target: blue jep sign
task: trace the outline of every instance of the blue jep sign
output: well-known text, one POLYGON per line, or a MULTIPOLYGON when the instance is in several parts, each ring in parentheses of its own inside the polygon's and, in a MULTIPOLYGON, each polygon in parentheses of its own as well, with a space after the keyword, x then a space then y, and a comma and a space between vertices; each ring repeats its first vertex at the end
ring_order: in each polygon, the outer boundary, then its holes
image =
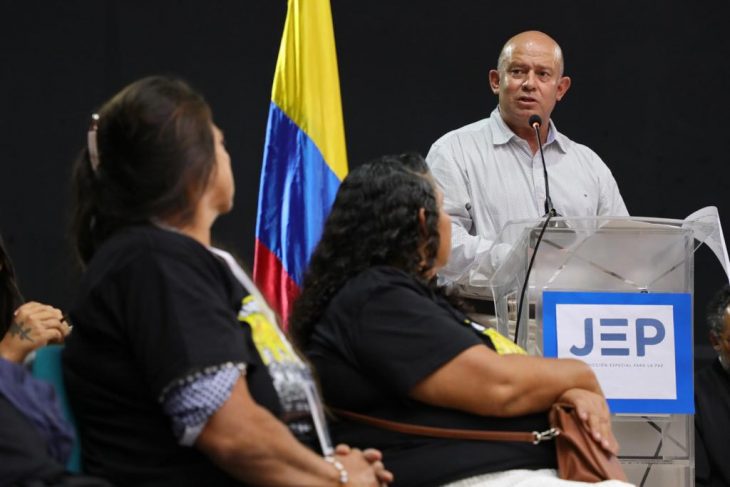
POLYGON ((546 291, 543 295, 543 321, 544 353, 545 357, 576 358, 588 363, 596 374, 613 413, 663 414, 668 413, 693 413, 691 296, 686 294, 591 293, 546 291))

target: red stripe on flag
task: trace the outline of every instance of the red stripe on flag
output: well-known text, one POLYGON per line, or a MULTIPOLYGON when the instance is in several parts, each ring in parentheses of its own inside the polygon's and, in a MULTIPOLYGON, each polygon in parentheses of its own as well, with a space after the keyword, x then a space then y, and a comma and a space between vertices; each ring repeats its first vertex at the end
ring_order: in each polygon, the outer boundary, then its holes
POLYGON ((284 330, 288 329, 288 318, 291 314, 293 303, 300 292, 299 288, 286 271, 278 257, 269 250, 262 242, 257 239, 255 247, 254 270, 254 281, 270 305, 281 317, 284 330))

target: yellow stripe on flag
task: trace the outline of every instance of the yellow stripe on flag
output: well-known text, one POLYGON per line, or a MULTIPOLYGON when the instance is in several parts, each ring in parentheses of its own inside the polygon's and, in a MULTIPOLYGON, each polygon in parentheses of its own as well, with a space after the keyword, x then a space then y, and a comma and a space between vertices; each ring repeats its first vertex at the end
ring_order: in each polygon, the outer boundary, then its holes
POLYGON ((329 0, 289 0, 288 12, 276 67, 272 93, 272 99, 314 142, 328 165, 341 181, 347 173, 347 161, 337 62, 332 20, 329 0))

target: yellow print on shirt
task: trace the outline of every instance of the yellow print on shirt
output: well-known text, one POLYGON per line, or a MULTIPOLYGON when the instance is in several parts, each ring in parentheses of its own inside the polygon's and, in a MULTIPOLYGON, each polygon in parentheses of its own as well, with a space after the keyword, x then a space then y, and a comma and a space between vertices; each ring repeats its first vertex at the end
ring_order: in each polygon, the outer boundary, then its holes
POLYGON ((269 366, 272 362, 283 363, 287 362, 298 363, 297 358, 282 337, 281 333, 278 329, 276 324, 272 324, 260 310, 259 306, 254 297, 249 295, 242 300, 242 305, 238 315, 238 320, 246 323, 251 327, 253 340, 256 347, 260 354, 265 365, 269 366))
POLYGON ((490 338, 496 352, 500 355, 516 354, 521 355, 527 355, 527 352, 521 347, 507 338, 495 329, 494 328, 486 327, 469 319, 465 319, 464 323, 470 326, 479 333, 490 338))
POLYGON ((493 328, 487 328, 481 332, 490 338, 495 348, 495 351, 500 355, 514 354, 527 355, 526 351, 521 347, 510 340, 493 328))

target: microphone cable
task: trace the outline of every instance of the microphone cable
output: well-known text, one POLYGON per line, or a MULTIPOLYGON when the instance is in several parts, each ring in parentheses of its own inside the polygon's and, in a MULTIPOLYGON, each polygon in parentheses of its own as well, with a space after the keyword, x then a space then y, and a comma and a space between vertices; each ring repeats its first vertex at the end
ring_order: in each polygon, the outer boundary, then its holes
MULTIPOLYGON (((535 244, 533 253, 531 257, 521 289, 518 307, 517 318, 513 342, 517 343, 522 313, 525 304, 524 299, 531 272, 537 253, 540 244, 543 238, 543 236, 550 220, 553 216, 553 212, 548 212, 545 217, 545 219, 535 244)), ((529 320, 529 312, 528 310, 527 320, 529 320)), ((526 304, 529 311, 529 303, 526 304)))

